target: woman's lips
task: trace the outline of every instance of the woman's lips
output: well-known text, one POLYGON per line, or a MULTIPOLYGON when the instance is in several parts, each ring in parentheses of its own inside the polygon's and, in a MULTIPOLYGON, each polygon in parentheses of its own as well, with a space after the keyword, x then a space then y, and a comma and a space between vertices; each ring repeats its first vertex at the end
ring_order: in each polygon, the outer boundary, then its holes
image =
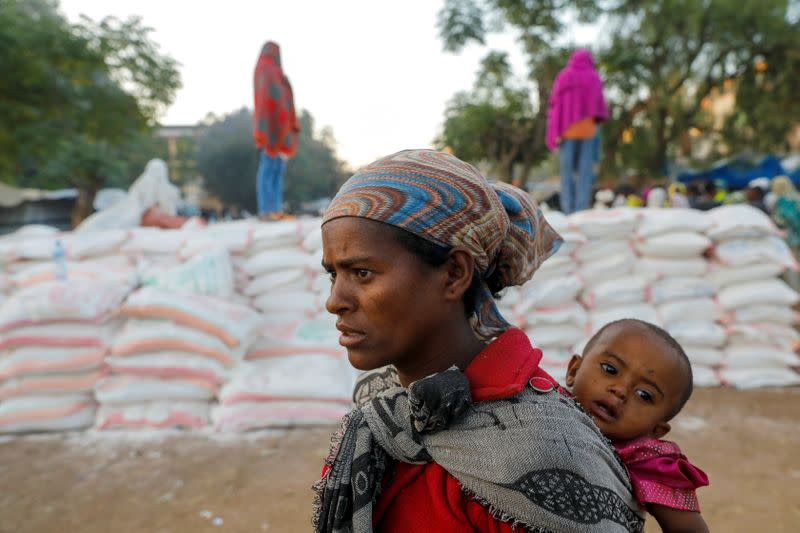
POLYGON ((339 344, 346 348, 351 348, 355 347, 365 339, 365 333, 347 326, 337 323, 336 327, 341 333, 339 339, 339 344))
POLYGON ((614 423, 617 419, 617 411, 615 407, 601 401, 596 401, 591 403, 591 413, 599 419, 607 423, 614 423))

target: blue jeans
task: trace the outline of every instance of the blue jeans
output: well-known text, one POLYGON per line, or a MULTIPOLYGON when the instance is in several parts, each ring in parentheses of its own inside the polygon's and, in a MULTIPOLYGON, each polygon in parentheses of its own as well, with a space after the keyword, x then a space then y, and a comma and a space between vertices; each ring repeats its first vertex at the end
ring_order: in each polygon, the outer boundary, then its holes
POLYGON ((256 186, 258 214, 278 213, 282 211, 282 195, 284 176, 286 168, 286 159, 279 156, 269 157, 263 149, 260 155, 260 159, 257 174, 257 182, 256 186))
POLYGON ((588 139, 564 139, 559 146, 559 151, 561 182, 560 201, 562 213, 569 214, 576 211, 588 209, 593 181, 592 167, 594 160, 596 138, 588 139))

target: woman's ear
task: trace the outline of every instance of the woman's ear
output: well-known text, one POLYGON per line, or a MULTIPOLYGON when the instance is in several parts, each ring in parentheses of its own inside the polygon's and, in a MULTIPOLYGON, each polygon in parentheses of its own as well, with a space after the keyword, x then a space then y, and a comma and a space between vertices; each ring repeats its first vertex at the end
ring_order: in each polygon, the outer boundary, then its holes
POLYGON ((460 301, 471 285, 475 266, 474 258, 466 249, 459 247, 454 247, 450 251, 448 260, 446 264, 446 284, 445 289, 447 298, 454 301, 460 301))
POLYGON ((572 387, 574 383, 577 372, 581 365, 582 361, 582 357, 576 354, 574 354, 569 362, 566 377, 566 383, 567 387, 572 387))

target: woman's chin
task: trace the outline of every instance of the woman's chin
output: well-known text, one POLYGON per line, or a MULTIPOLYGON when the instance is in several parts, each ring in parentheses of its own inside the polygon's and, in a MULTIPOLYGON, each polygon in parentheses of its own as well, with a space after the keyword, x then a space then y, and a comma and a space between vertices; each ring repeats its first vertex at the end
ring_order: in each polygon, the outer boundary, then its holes
POLYGON ((358 350, 352 350, 348 349, 347 351, 349 363, 356 369, 362 371, 368 371, 380 368, 386 365, 375 358, 358 350))

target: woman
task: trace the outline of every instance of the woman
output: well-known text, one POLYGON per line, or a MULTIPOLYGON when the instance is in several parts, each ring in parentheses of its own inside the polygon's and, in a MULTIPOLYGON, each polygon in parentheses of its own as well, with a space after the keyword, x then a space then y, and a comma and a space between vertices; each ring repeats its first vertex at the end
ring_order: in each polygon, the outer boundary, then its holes
POLYGON ((283 179, 285 175, 287 160, 293 158, 296 152, 300 127, 295 111, 292 88, 282 69, 279 45, 269 40, 263 47, 254 74, 254 139, 260 154, 260 159, 257 174, 257 205, 259 217, 265 219, 280 218, 282 210, 283 179))
POLYGON ((318 498, 314 516, 316 531, 510 531, 516 527, 536 531, 640 531, 644 521, 634 501, 626 472, 593 422, 571 401, 557 392, 557 383, 537 366, 542 356, 521 330, 511 327, 498 312, 494 298, 503 288, 524 283, 561 244, 558 236, 523 192, 505 184, 490 185, 475 168, 446 153, 412 149, 383 158, 360 170, 344 184, 323 217, 323 263, 333 279, 327 309, 338 316, 337 326, 352 365, 368 372, 359 379, 354 394, 357 405, 334 438, 322 478, 315 486, 318 498))
POLYGON ((599 142, 596 138, 597 123, 607 120, 608 113, 603 94, 602 82, 594 66, 593 57, 589 51, 579 48, 571 56, 566 67, 561 71, 555 79, 549 102, 546 142, 551 151, 559 150, 561 181, 561 209, 565 214, 588 209, 593 178, 592 167, 595 160, 595 152, 599 142))

